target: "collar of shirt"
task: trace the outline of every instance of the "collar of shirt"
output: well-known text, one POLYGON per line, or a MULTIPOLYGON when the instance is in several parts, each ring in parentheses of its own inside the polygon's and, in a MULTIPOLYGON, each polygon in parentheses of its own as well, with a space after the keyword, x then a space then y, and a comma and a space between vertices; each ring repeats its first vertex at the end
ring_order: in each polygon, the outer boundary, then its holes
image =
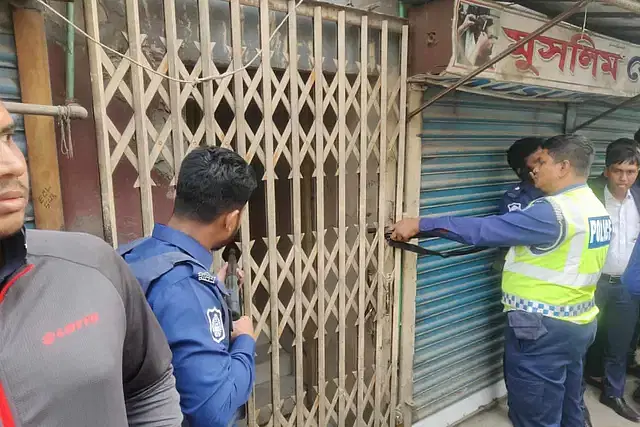
POLYGON ((0 245, 2 252, 2 265, 0 265, 0 283, 3 283, 21 267, 26 263, 27 252, 26 239, 26 233, 24 228, 17 233, 5 239, 0 240, 0 245))
POLYGON ((152 237, 170 244, 177 247, 194 258, 208 269, 210 269, 213 262, 213 257, 211 251, 204 247, 200 243, 190 236, 180 231, 165 225, 159 224, 155 224, 152 237))
POLYGON ((574 184, 566 187, 559 191, 552 194, 551 195, 553 196, 561 194, 565 192, 569 191, 582 187, 586 187, 586 185, 585 183, 582 183, 578 184, 574 184))
POLYGON ((539 189, 535 187, 536 186, 528 181, 522 181, 519 185, 522 191, 532 198, 534 200, 540 197, 542 197, 545 195, 539 189))
POLYGON ((630 191, 628 189, 625 198, 625 199, 621 201, 615 198, 611 192, 608 187, 608 185, 605 185, 604 195, 606 204, 613 202, 614 203, 621 204, 629 200, 633 202, 633 197, 630 191))

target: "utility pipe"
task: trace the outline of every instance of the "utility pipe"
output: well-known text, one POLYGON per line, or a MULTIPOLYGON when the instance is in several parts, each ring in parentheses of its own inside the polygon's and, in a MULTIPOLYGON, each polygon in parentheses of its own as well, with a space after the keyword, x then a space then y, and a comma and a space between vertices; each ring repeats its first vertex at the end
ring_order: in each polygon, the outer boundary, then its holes
POLYGON ((439 100, 451 92, 462 86, 487 69, 508 56, 517 49, 526 44, 533 39, 567 18, 576 13, 585 6, 595 0, 583 0, 574 4, 573 6, 557 16, 527 36, 511 46, 491 60, 479 67, 439 93, 431 98, 426 102, 408 115, 408 121, 419 113, 439 100))
POLYGON ((66 115, 72 119, 84 119, 88 117, 88 113, 85 108, 77 104, 71 104, 63 106, 57 106, 10 102, 4 102, 3 104, 9 113, 26 115, 47 116, 57 117, 66 115))
POLYGON ((640 14, 640 3, 636 0, 601 0, 601 2, 610 4, 611 5, 616 6, 634 13, 640 14))
MULTIPOLYGON (((74 99, 75 73, 75 29, 71 24, 67 24, 67 39, 66 46, 67 44, 66 65, 66 99, 67 103, 71 103, 74 99)), ((74 22, 74 3, 69 1, 66 5, 67 18, 70 22, 74 22)))

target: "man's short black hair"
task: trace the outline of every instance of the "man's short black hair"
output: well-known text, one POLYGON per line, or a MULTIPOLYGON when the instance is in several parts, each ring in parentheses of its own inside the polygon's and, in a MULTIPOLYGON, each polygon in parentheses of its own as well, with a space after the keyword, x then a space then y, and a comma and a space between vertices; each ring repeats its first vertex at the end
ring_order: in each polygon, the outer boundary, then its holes
POLYGON ((613 165, 625 163, 640 165, 640 146, 636 141, 629 138, 621 138, 614 141, 607 146, 605 162, 606 167, 609 167, 613 165))
POLYGON ((528 172, 526 169, 526 158, 535 152, 541 147, 545 140, 544 138, 536 137, 527 137, 518 140, 513 143, 507 151, 507 162, 512 169, 521 179, 526 180, 528 176, 528 172))
POLYGON ((582 177, 588 177, 590 173, 591 167, 595 158, 595 150, 593 145, 589 139, 583 136, 574 134, 567 134, 563 135, 558 135, 548 139, 544 142, 542 148, 546 150, 556 163, 568 160, 575 171, 576 175, 582 177))
POLYGON ((639 143, 640 143, 640 127, 636 132, 634 136, 635 141, 639 143))
POLYGON ((219 216, 237 209, 242 209, 248 201, 257 186, 257 182, 253 168, 239 155, 231 150, 219 147, 202 147, 193 150, 185 157, 181 165, 176 188, 176 196, 174 208, 174 215, 203 223, 211 223, 219 216))

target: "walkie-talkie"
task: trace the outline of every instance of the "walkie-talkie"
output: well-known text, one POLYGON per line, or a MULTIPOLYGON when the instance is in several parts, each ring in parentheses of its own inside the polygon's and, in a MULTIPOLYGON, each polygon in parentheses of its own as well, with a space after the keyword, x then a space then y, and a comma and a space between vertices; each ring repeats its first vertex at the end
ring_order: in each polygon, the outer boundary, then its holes
POLYGON ((225 281, 225 286, 229 294, 226 299, 234 321, 238 320, 242 315, 242 308, 240 291, 238 283, 237 268, 237 261, 241 254, 240 250, 236 244, 233 242, 226 246, 226 247, 222 254, 223 260, 228 263, 227 273, 225 281))
MULTIPOLYGON (((237 268, 237 262, 241 254, 240 248, 233 242, 226 246, 222 254, 222 259, 228 263, 227 273, 225 281, 225 286, 229 294, 226 299, 233 321, 238 320, 242 315, 242 300, 240 290, 238 283, 237 268)), ((233 426, 235 422, 246 418, 247 409, 245 404, 240 407, 236 413, 229 426, 233 426)))

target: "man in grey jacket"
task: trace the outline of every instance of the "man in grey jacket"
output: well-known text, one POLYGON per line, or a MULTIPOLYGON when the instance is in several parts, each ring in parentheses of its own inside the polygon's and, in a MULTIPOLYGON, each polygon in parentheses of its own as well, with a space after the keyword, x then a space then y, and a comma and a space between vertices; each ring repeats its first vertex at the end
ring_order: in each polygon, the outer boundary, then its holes
POLYGON ((171 353, 163 333, 148 305, 139 285, 123 260, 103 240, 87 235, 52 231, 24 230, 24 216, 29 194, 28 176, 25 159, 13 140, 14 122, 4 106, 0 102, 0 343, 0 423, 3 427, 30 426, 64 427, 81 426, 121 427, 126 425, 145 427, 178 427, 182 420, 171 364, 171 353))

